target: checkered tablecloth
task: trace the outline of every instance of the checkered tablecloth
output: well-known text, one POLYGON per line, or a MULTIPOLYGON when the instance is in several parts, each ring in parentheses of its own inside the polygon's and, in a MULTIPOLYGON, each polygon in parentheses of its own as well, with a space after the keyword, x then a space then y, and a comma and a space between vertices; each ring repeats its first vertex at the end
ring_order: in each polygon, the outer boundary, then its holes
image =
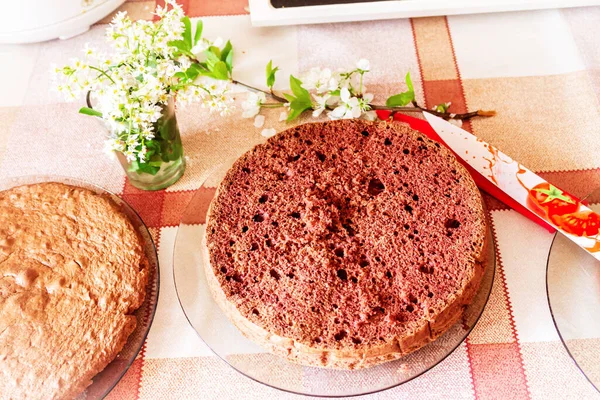
MULTIPOLYGON (((207 36, 230 38, 235 48, 235 79, 263 86, 264 64, 270 59, 282 69, 281 77, 314 66, 349 66, 362 57, 369 59, 373 70, 365 84, 379 102, 402 89, 403 74, 410 70, 419 102, 428 106, 451 100, 453 113, 476 109, 496 109, 498 116, 465 123, 465 128, 496 146, 553 183, 579 196, 600 185, 600 45, 600 8, 539 11, 270 28, 251 28, 245 0, 182 0, 186 12, 193 17, 203 17, 207 36)), ((50 174, 82 178, 117 193, 137 209, 157 241, 161 271, 160 299, 154 323, 140 356, 108 398, 115 399, 262 399, 299 398, 253 382, 234 371, 210 352, 186 321, 176 297, 172 274, 173 247, 180 215, 211 166, 238 155, 265 140, 250 119, 241 119, 238 112, 223 118, 192 105, 177 111, 188 162, 187 172, 180 182, 162 192, 142 192, 129 185, 119 164, 103 153, 104 132, 96 120, 76 113, 81 104, 64 103, 50 90, 49 65, 60 64, 77 55, 86 42, 102 47, 105 25, 99 24, 86 33, 72 39, 32 45, 0 47, 0 178, 19 175, 50 174)), ((498 252, 496 278, 489 303, 479 323, 463 345, 437 367, 407 384, 372 396, 378 399, 566 399, 596 399, 600 396, 573 363, 560 342, 548 308, 545 287, 546 259, 553 236, 526 218, 488 198, 498 252)), ((129 1, 121 7, 136 18, 151 19, 155 1, 129 1)), ((284 128, 277 112, 267 113, 265 127, 284 128)), ((598 354, 599 341, 589 340, 588 344, 598 354)), ((236 94, 238 104, 245 94, 236 94)))

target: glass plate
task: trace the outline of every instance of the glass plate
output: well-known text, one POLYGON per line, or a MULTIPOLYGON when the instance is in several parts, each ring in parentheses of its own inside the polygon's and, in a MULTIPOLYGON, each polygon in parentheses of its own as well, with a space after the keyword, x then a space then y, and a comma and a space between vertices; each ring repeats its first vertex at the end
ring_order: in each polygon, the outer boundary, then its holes
MULTIPOLYGON (((561 339, 569 354, 593 386, 600 391, 600 262, 592 257, 584 250, 561 234, 556 234, 551 247, 547 264, 547 292, 550 309, 554 323, 561 339)), ((590 207, 596 212, 600 212, 600 187, 585 198, 591 203, 590 207)))
POLYGON ((116 195, 96 185, 72 178, 56 176, 28 176, 24 177, 7 178, 0 181, 0 190, 5 190, 17 186, 45 182, 57 182, 85 188, 100 194, 108 195, 120 208, 129 219, 142 238, 146 255, 149 261, 149 280, 146 290, 146 297, 140 308, 134 314, 137 320, 137 326, 116 358, 102 371, 93 378, 93 382, 82 394, 78 396, 76 400, 92 400, 103 399, 117 384, 131 365, 140 351, 148 333, 154 317, 158 300, 159 286, 159 267, 156 249, 150 233, 142 220, 132 207, 116 195))
POLYGON ((274 388, 298 394, 327 397, 355 396, 381 391, 404 383, 420 375, 435 366, 455 350, 463 341, 476 324, 487 302, 492 286, 495 268, 495 256, 492 235, 488 232, 489 243, 488 264, 480 289, 471 305, 467 307, 463 318, 435 341, 401 359, 362 370, 346 371, 303 366, 266 352, 263 348, 246 338, 228 319, 214 301, 208 289, 204 269, 206 247, 203 243, 207 210, 218 185, 231 165, 232 161, 210 171, 201 187, 197 190, 184 213, 176 237, 174 253, 174 280, 179 301, 188 320, 199 336, 214 353, 239 372, 254 380, 274 388))

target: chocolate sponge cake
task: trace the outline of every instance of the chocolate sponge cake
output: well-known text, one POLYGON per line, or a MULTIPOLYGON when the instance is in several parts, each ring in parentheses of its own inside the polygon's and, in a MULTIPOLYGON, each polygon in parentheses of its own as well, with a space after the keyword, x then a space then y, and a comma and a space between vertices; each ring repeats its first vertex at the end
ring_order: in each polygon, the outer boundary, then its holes
POLYGON ((350 369, 362 368, 398 358, 419 348, 439 336, 458 320, 478 289, 483 273, 487 230, 481 196, 470 175, 447 149, 403 124, 347 120, 302 125, 280 133, 242 156, 228 172, 211 204, 206 237, 208 263, 206 271, 213 296, 227 315, 244 334, 273 352, 305 365, 350 369))

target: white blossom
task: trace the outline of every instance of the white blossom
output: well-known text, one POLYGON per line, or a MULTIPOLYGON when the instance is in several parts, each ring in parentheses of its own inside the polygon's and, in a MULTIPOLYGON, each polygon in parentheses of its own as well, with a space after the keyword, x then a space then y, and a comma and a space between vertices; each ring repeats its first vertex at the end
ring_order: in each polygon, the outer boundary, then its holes
MULTIPOLYGON (((147 160, 147 142, 156 139, 154 126, 161 117, 168 102, 176 99, 178 107, 194 102, 200 102, 202 106, 224 115, 230 111, 232 99, 228 95, 229 83, 202 76, 194 81, 181 83, 175 75, 180 72, 184 72, 195 62, 200 61, 178 53, 175 47, 168 44, 173 40, 182 40, 185 27, 182 21, 184 16, 183 9, 173 0, 165 0, 165 7, 157 6, 156 15, 161 19, 156 23, 143 20, 134 21, 124 12, 118 12, 106 30, 106 39, 111 48, 110 54, 103 53, 86 44, 83 50, 83 58, 72 58, 68 64, 60 68, 54 67, 54 88, 68 100, 74 100, 90 92, 94 109, 102 113, 102 119, 111 133, 105 148, 123 153, 129 161, 138 160, 142 162, 147 160)), ((195 52, 202 53, 209 45, 221 46, 223 39, 212 41, 203 38, 195 47, 195 52)))
POLYGON ((332 72, 329 68, 322 69, 318 67, 314 67, 305 75, 301 78, 303 87, 308 90, 315 90, 319 94, 324 93, 328 91, 330 87, 330 82, 332 78, 332 72))
POLYGON ((261 135, 267 138, 269 138, 275 135, 276 134, 276 130, 273 128, 266 128, 268 129, 264 129, 261 131, 261 135))
POLYGON ((257 128, 261 128, 264 124, 265 120, 265 116, 263 115, 256 115, 254 122, 254 126, 257 128))
POLYGON ((320 116, 322 112, 326 110, 328 104, 328 100, 331 98, 331 94, 326 94, 322 96, 314 95, 313 96, 315 103, 313 103, 313 114, 312 114, 315 118, 320 116))
POLYGON ((250 92, 247 97, 245 101, 242 103, 242 107, 243 111, 242 116, 244 118, 252 118, 256 116, 260 111, 262 104, 266 101, 266 97, 264 93, 260 92, 254 93, 256 92, 250 92))
POLYGON ((330 119, 346 119, 359 118, 362 113, 361 106, 358 98, 350 95, 349 89, 345 87, 341 89, 340 94, 340 105, 333 110, 329 114, 330 119))
POLYGON ((370 64, 369 60, 362 58, 356 63, 356 65, 357 69, 361 72, 366 72, 370 71, 370 64))
POLYGON ((288 117, 288 112, 286 111, 282 111, 279 116, 279 121, 282 122, 280 121, 285 121, 288 117))

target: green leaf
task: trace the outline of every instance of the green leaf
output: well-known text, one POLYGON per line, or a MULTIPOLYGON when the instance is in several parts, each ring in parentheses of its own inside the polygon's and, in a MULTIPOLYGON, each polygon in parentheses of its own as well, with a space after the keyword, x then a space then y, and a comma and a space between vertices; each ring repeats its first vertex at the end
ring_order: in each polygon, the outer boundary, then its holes
POLYGON ((190 57, 195 58, 195 57, 191 52, 191 47, 183 40, 173 40, 175 41, 170 41, 169 40, 168 45, 174 47, 178 49, 180 53, 184 54, 190 57))
POLYGON ((405 78, 406 84, 409 89, 405 92, 394 95, 390 97, 386 100, 386 106, 391 107, 402 107, 407 105, 415 100, 415 96, 413 84, 410 76, 410 72, 408 72, 405 78))
POLYGON ((207 51, 212 53, 217 56, 218 59, 221 59, 221 51, 218 47, 214 46, 210 46, 207 51))
POLYGON ((414 90, 413 85, 410 74, 408 71, 405 77, 405 81, 409 90, 410 93, 411 91, 414 95, 414 90))
POLYGON ((228 80, 229 78, 228 70, 226 64, 222 61, 218 61, 214 66, 212 70, 212 75, 215 79, 222 80, 228 80))
POLYGON ((272 68, 272 60, 270 60, 266 67, 266 82, 268 87, 272 89, 273 86, 275 82, 275 75, 276 73, 279 69, 279 67, 272 68))
POLYGON ((232 73, 233 67, 233 51, 229 52, 225 60, 226 65, 229 72, 232 73))
POLYGON ((304 110, 295 109, 291 109, 289 113, 288 117, 286 121, 289 122, 297 118, 301 115, 304 110))
POLYGON ((206 52, 205 50, 207 70, 212 71, 214 67, 214 65, 220 61, 221 61, 219 57, 214 53, 211 51, 207 50, 206 52))
POLYGON ((226 44, 222 50, 221 49, 220 59, 223 61, 225 61, 229 53, 233 50, 231 42, 228 40, 226 44))
POLYGON ((202 20, 198 20, 196 24, 196 29, 194 37, 194 41, 193 44, 196 45, 200 39, 202 35, 203 28, 203 24, 202 20))
POLYGON ((298 79, 291 75, 290 76, 290 87, 295 96, 288 94, 283 94, 290 103, 290 112, 288 116, 287 121, 291 121, 295 119, 299 116, 305 111, 312 108, 312 103, 310 93, 300 85, 303 83, 298 79))
POLYGON ((310 101, 310 95, 308 91, 301 86, 302 82, 298 79, 296 78, 292 75, 290 75, 290 87, 292 91, 297 98, 308 99, 309 103, 310 101))
POLYGON ((405 106, 411 102, 414 98, 414 94, 412 94, 409 92, 405 92, 389 97, 386 101, 386 106, 389 107, 401 107, 405 106))
POLYGON ((199 74, 200 73, 200 69, 199 69, 193 64, 186 70, 185 74, 189 80, 193 81, 199 74))
POLYGON ((191 22, 188 16, 186 16, 182 18, 182 22, 184 23, 185 28, 183 34, 183 38, 188 47, 188 49, 191 49, 193 45, 192 42, 192 29, 191 22))
POLYGON ((187 78, 187 74, 181 71, 174 73, 174 77, 179 78, 181 81, 181 79, 185 79, 187 78))
POLYGON ((81 109, 80 107, 79 113, 92 116, 101 117, 102 117, 102 113, 98 111, 88 107, 82 107, 81 109))

